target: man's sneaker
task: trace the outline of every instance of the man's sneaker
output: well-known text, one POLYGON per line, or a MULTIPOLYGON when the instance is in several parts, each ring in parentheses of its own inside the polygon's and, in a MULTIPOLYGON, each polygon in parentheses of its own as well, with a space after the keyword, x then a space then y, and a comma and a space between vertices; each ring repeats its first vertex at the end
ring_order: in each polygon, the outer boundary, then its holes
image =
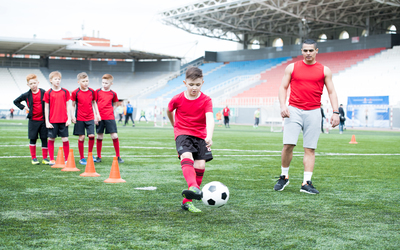
POLYGON ((49 163, 50 166, 52 166, 56 164, 55 160, 51 160, 49 163))
POLYGON ((33 158, 35 159, 32 159, 31 163, 32 161, 32 165, 39 165, 40 163, 37 158, 33 158))
POLYGON ((50 161, 46 158, 45 157, 42 161, 42 164, 49 165, 50 161))
POLYGON ((123 161, 121 157, 118 157, 118 163, 124 163, 124 159, 123 161))
POLYGON ((101 158, 97 157, 96 156, 96 161, 94 162, 99 163, 102 161, 101 158))
POLYGON ((195 207, 192 202, 187 202, 183 204, 182 203, 181 208, 184 210, 191 211, 189 212, 196 213, 200 213, 201 211, 201 210, 195 207))
POLYGON ((83 165, 87 165, 87 162, 85 158, 83 158, 79 160, 79 164, 83 165))
POLYGON ((193 186, 188 189, 182 191, 182 196, 187 199, 192 200, 192 199, 201 200, 203 195, 202 191, 198 188, 193 186))
POLYGON ((286 175, 281 175, 278 180, 274 187, 274 190, 277 191, 283 191, 285 187, 289 184, 289 179, 284 176, 286 175))
POLYGON ((302 188, 301 186, 300 192, 304 192, 310 194, 319 194, 319 191, 315 189, 316 188, 312 185, 312 181, 307 181, 306 184, 302 184, 302 188))

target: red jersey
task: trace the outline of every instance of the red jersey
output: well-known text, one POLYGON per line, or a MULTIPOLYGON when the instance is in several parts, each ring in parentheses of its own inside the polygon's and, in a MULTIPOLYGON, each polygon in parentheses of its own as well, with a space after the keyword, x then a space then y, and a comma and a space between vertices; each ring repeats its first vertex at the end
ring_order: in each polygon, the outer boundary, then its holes
POLYGON ((45 102, 49 104, 49 122, 52 123, 63 123, 67 122, 68 118, 67 109, 67 103, 70 99, 70 94, 68 90, 63 88, 62 88, 58 91, 56 91, 52 89, 50 89, 46 91, 43 99, 45 102))
POLYGON ((96 100, 95 95, 96 97, 96 92, 92 89, 90 88, 89 87, 87 91, 84 91, 79 88, 78 88, 71 93, 71 100, 76 102, 75 104, 76 108, 75 115, 77 121, 87 121, 94 120, 94 115, 93 111, 92 102, 96 100))
POLYGON ((119 101, 116 92, 115 92, 111 90, 107 91, 103 91, 102 89, 97 89, 95 95, 100 115, 102 121, 103 120, 115 120, 114 113, 113 103, 117 102, 119 101))
POLYGON ((193 100, 189 100, 185 97, 184 92, 174 96, 169 103, 168 110, 172 113, 175 109, 175 118, 174 129, 175 139, 180 135, 188 135, 197 137, 203 139, 205 139, 207 135, 206 126, 206 113, 213 112, 212 107, 212 101, 210 97, 202 93, 200 95, 197 99, 193 100))
POLYGON ((321 102, 321 97, 323 89, 325 83, 324 66, 317 62, 315 64, 309 65, 301 61, 297 61, 294 65, 293 71, 291 75, 290 88, 291 88, 289 101, 289 105, 303 110, 311 110, 320 108, 321 102))
POLYGON ((35 95, 32 91, 32 97, 33 101, 32 106, 32 120, 39 121, 43 121, 44 119, 43 109, 42 106, 41 93, 39 90, 35 95))
POLYGON ((227 107, 226 106, 223 110, 223 115, 225 116, 229 116, 230 114, 230 109, 227 107))

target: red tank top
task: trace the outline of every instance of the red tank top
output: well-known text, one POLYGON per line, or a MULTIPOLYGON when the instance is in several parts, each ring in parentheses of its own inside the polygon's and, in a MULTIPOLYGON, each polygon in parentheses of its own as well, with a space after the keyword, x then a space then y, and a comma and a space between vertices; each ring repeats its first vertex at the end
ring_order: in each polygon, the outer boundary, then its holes
POLYGON ((291 88, 290 92, 289 105, 303 110, 311 110, 320 108, 321 102, 321 97, 323 89, 325 83, 324 66, 317 62, 312 65, 308 65, 302 61, 298 61, 294 64, 294 68, 291 75, 290 88, 291 88))

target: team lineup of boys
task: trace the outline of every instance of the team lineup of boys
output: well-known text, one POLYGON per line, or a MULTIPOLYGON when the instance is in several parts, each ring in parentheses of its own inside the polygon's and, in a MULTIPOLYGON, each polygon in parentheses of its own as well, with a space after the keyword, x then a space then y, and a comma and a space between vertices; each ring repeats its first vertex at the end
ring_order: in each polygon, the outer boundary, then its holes
MULTIPOLYGON (((43 164, 54 164, 54 141, 57 136, 62 138, 65 161, 69 153, 68 124, 75 123, 73 134, 78 136, 78 145, 80 156, 80 164, 86 165, 83 150, 84 146, 85 132, 89 139, 88 153, 93 151, 95 137, 93 129, 96 124, 97 140, 97 157, 94 162, 101 162, 101 151, 104 132, 111 135, 118 162, 123 163, 119 153, 119 143, 114 113, 114 104, 118 101, 117 94, 111 90, 114 78, 109 74, 105 74, 102 78, 102 88, 95 91, 88 87, 90 77, 85 73, 78 74, 79 88, 73 91, 71 97, 68 90, 60 87, 61 73, 56 71, 51 73, 49 77, 52 87, 47 92, 37 87, 39 83, 36 76, 32 74, 27 76, 27 80, 30 90, 16 99, 13 103, 21 109, 29 110, 28 137, 30 141, 30 150, 33 164, 39 164, 36 155, 36 143, 39 134, 42 142, 42 148, 43 164), (67 103, 72 99, 72 109, 67 103), (47 147, 50 159, 47 161, 47 147), (20 103, 26 101, 27 107, 20 103)), ((320 193, 313 185, 311 179, 315 162, 315 153, 320 133, 321 114, 320 109, 321 96, 325 85, 334 111, 330 122, 333 128, 339 124, 338 100, 332 80, 332 74, 329 68, 317 62, 316 57, 318 50, 316 42, 307 38, 302 45, 303 60, 288 65, 285 71, 279 91, 279 98, 281 109, 281 115, 284 119, 283 148, 281 158, 281 174, 273 189, 281 192, 289 183, 289 167, 300 132, 303 131, 304 165, 304 176, 300 191, 310 194, 320 193), (288 105, 286 104, 288 87, 291 88, 288 105)), ((186 71, 185 84, 186 90, 172 98, 168 105, 167 115, 174 129, 176 148, 179 157, 183 175, 187 183, 188 188, 182 191, 183 200, 180 208, 195 213, 202 211, 195 207, 192 200, 201 200, 202 196, 201 185, 205 170, 205 163, 213 159, 211 150, 214 127, 214 121, 211 98, 200 91, 204 83, 202 70, 196 67, 191 67, 186 71)))

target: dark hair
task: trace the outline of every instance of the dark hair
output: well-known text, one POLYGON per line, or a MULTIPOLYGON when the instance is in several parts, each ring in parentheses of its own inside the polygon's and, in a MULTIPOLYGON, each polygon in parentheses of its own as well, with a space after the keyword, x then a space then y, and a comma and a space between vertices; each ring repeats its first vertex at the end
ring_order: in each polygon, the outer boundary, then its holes
POLYGON ((202 70, 197 67, 189 67, 191 68, 187 69, 186 74, 186 79, 188 79, 195 80, 199 78, 203 78, 203 74, 202 70))
POLYGON ((303 42, 303 44, 313 44, 316 49, 317 47, 317 42, 311 39, 305 39, 303 42))

